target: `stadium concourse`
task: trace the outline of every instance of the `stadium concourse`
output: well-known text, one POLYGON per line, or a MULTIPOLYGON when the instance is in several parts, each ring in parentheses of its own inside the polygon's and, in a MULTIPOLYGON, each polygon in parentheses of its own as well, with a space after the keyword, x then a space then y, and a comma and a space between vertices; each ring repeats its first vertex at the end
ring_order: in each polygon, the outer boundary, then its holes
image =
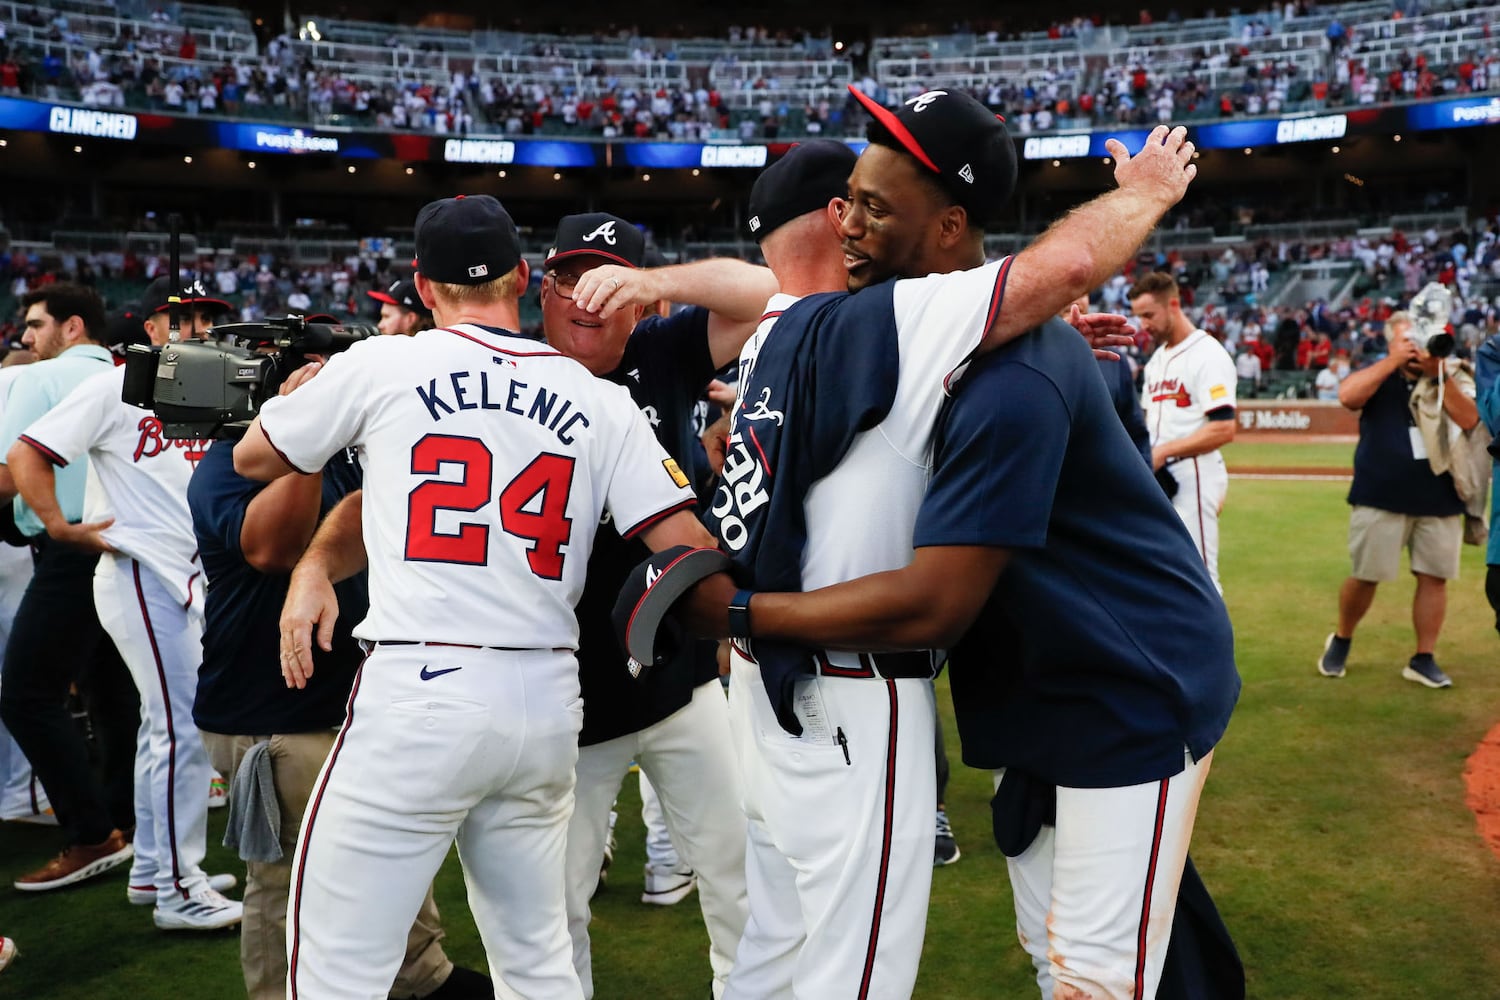
MULTIPOLYGON (((979 5, 935 27, 879 3, 869 25, 765 28, 710 19, 579 31, 557 24, 491 26, 477 3, 414 26, 369 6, 365 20, 257 3, 206 4, 127 0, 0 0, 0 217, 0 343, 20 348, 26 297, 63 281, 94 287, 114 316, 137 322, 143 293, 169 270, 168 217, 181 218, 181 279, 227 307, 223 318, 251 323, 296 312, 374 324, 394 285, 413 277, 413 218, 425 202, 455 194, 494 194, 513 215, 532 280, 518 307, 521 333, 541 338, 541 288, 559 217, 606 210, 638 225, 661 263, 762 256, 747 227, 752 183, 798 141, 832 137, 861 149, 871 120, 850 86, 892 110, 931 90, 965 91, 1006 120, 1020 165, 1014 200, 987 227, 985 254, 992 260, 1030 246, 1052 221, 1115 184, 1105 139, 1119 135, 1134 153, 1156 123, 1184 124, 1197 147, 1198 179, 1131 261, 1092 292, 1092 309, 1128 315, 1133 282, 1153 270, 1174 276, 1191 327, 1205 330, 1235 359, 1240 416, 1272 414, 1240 444, 1281 444, 1285 410, 1309 403, 1336 410, 1340 381, 1386 355, 1385 323, 1431 281, 1453 291, 1450 324, 1462 359, 1500 331, 1500 55, 1491 36, 1500 5, 1437 0, 1272 3, 1223 17, 1191 3, 1176 11, 1109 8, 1101 17, 1048 9, 1034 22, 993 23, 979 5)), ((1483 837, 1500 853, 1500 726, 1477 747, 1464 774, 1483 837)), ((1347 464, 1301 465, 1256 453, 1229 466, 1232 475, 1343 481, 1347 464)), ((1137 322, 1133 342, 1120 348, 1135 387, 1154 343, 1137 322)), ((31 952, 21 906, 8 902, 0 928, 31 952)), ((960 828, 966 859, 989 847, 985 834, 960 828)))

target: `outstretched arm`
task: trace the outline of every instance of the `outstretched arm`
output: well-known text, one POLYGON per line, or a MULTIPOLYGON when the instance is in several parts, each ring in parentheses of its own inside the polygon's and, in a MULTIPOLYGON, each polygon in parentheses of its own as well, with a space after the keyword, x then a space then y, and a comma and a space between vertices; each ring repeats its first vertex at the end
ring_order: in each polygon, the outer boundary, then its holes
POLYGON ((1132 257, 1165 213, 1181 199, 1198 170, 1192 160, 1194 148, 1182 126, 1169 131, 1164 124, 1151 131, 1142 150, 1133 157, 1119 140, 1110 139, 1106 145, 1115 162, 1117 188, 1068 213, 1014 259, 1007 279, 1004 303, 981 349, 990 349, 1034 327, 1063 310, 1069 302, 1092 291, 1119 271, 1132 257))
MULTIPOLYGON (((972 623, 1010 559, 1009 549, 980 546, 931 546, 917 549, 912 562, 902 569, 879 573, 804 593, 756 592, 749 602, 751 637, 795 642, 820 648, 865 651, 947 648, 957 641, 972 623)), ((679 612, 690 629, 713 638, 729 635, 727 608, 736 591, 726 575, 721 574, 705 579, 681 604, 679 612)))
POLYGON ((735 359, 758 324, 768 299, 778 291, 778 283, 769 269, 731 258, 713 258, 691 263, 644 269, 605 264, 582 275, 573 297, 580 307, 606 318, 621 309, 636 305, 647 306, 663 300, 705 307, 710 311, 708 334, 710 351, 716 369, 735 359))

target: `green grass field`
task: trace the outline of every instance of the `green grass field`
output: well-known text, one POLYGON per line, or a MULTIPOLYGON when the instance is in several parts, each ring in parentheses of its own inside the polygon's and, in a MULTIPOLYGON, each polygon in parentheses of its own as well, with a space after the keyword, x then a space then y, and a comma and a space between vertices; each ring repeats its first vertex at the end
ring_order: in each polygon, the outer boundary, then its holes
MULTIPOLYGON (((1500 998, 1500 862, 1486 849, 1464 804, 1462 768, 1478 740, 1500 717, 1497 639, 1483 594, 1483 553, 1466 548, 1463 579, 1453 586, 1440 660, 1456 681, 1452 690, 1430 691, 1402 680, 1398 673, 1410 651, 1409 581, 1385 586, 1358 635, 1345 680, 1319 678, 1313 666, 1333 619, 1335 591, 1346 570, 1344 488, 1340 483, 1233 481, 1223 525, 1222 574, 1236 631, 1244 690, 1236 716, 1218 751, 1199 815, 1193 855, 1242 951, 1253 997, 1412 1000, 1451 996, 1500 998)), ((0 997, 59 1000, 140 1000, 241 997, 234 936, 170 936, 153 930, 148 910, 125 905, 122 873, 68 891, 31 898, 0 888, 0 933, 17 938, 24 954, 0 979, 0 997)), ((1004 865, 988 834, 988 776, 960 766, 950 721, 950 753, 955 765, 948 803, 964 858, 936 873, 918 996, 927 1000, 973 1000, 1035 996, 1028 966, 1015 940, 1004 865)), ((643 849, 633 780, 621 802, 621 844, 608 889, 595 901, 595 974, 599 998, 698 998, 707 986, 706 936, 693 901, 666 910, 639 904, 643 849)), ((466 909, 456 860, 449 861, 438 884, 452 958, 478 966, 484 959, 466 909)), ((6 823, 0 830, 0 875, 7 881, 56 849, 54 832, 6 823)), ((1291 446, 1257 446, 1256 465, 1323 465, 1291 446)), ((212 870, 239 870, 222 848, 213 848, 212 870)), ((216 844, 224 822, 218 814, 210 838, 216 844)))

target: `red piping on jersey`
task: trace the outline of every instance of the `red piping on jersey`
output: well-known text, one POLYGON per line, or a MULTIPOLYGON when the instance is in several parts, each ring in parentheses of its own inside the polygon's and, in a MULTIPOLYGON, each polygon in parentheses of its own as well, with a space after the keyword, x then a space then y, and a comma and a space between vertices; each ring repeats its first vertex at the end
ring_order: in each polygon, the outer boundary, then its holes
POLYGON ((283 463, 293 470, 303 475, 310 475, 311 473, 304 470, 299 467, 288 458, 285 454, 275 443, 262 425, 261 427, 262 433, 265 437, 267 442, 283 463))
POLYGON ((1141 915, 1138 928, 1137 947, 1137 956, 1134 981, 1135 987, 1134 995, 1138 997, 1144 995, 1144 985, 1146 968, 1148 927, 1154 884, 1165 822, 1166 806, 1170 778, 1159 781, 1158 799, 1149 864, 1144 887, 1141 915))
MULTIPOLYGON (((981 332, 981 342, 986 338, 997 319, 1003 300, 1009 270, 1013 257, 1008 255, 1000 263, 989 307, 987 311, 985 324, 981 332)), ((951 393, 954 374, 962 371, 975 358, 979 349, 977 345, 975 349, 965 356, 954 369, 945 376, 943 382, 943 390, 946 395, 951 393)))
POLYGON ((758 325, 764 323, 768 320, 776 319, 784 313, 784 310, 775 310, 763 314, 759 321, 758 325))
POLYGON ((869 997, 889 872, 891 846, 893 835, 899 715, 899 701, 895 681, 886 680, 889 705, 889 721, 886 758, 881 849, 877 883, 867 952, 858 995, 858 1000, 865 1000, 869 997))
POLYGON ((859 659, 861 666, 857 668, 847 668, 834 665, 828 657, 825 651, 819 650, 814 655, 820 675, 864 679, 874 678, 876 674, 872 662, 868 660, 864 654, 860 654, 859 659))
POLYGON ((746 432, 760 457, 762 464, 765 469, 768 476, 774 479, 774 473, 766 455, 755 434, 752 427, 747 427, 746 432))
POLYGON ((346 710, 346 719, 331 751, 320 782, 306 813, 301 844, 302 850, 297 862, 293 901, 290 911, 292 930, 292 943, 289 955, 289 968, 288 977, 290 1000, 298 1000, 297 971, 300 948, 300 917, 303 884, 308 853, 311 843, 314 825, 327 786, 348 731, 354 719, 354 704, 361 685, 363 662, 355 675, 346 710))
POLYGON ((18 438, 35 449, 56 466, 66 468, 69 463, 54 451, 27 435, 23 434, 18 438))
POLYGON ((443 332, 447 332, 468 340, 494 352, 516 357, 565 357, 559 352, 554 351, 522 352, 509 350, 489 344, 474 336, 453 328, 441 328, 443 332))
POLYGON ((161 693, 168 740, 166 815, 174 888, 186 899, 188 894, 181 884, 181 875, 177 845, 177 825, 175 819, 175 795, 177 746, 170 693, 155 632, 143 590, 139 562, 132 558, 131 563, 135 588, 142 620, 149 640, 161 693))
POLYGON ((647 518, 621 533, 622 537, 628 539, 632 538, 641 532, 665 519, 673 514, 693 508, 696 504, 696 499, 690 497, 647 518))

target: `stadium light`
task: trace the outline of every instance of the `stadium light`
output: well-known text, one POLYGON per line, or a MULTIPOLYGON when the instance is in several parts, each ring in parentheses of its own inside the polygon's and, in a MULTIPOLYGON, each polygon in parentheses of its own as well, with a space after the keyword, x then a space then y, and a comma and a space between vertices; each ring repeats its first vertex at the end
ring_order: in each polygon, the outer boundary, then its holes
POLYGON ((843 51, 844 47, 844 43, 841 41, 836 41, 834 45, 834 50, 838 52, 843 51))
POLYGON ((405 167, 405 174, 410 176, 414 174, 414 169, 410 166, 405 167))
POLYGON ((1103 164, 1107 165, 1111 164, 1112 158, 1107 156, 1102 158, 1103 164))
POLYGON ((562 178, 562 174, 559 172, 554 172, 553 177, 553 181, 560 181, 562 178))
POLYGON ((248 161, 247 165, 249 169, 256 169, 257 165, 255 161, 248 161))
POLYGON ((503 179, 507 177, 507 171, 503 170, 499 170, 497 174, 498 178, 503 179))
POLYGON ((642 180, 645 182, 649 182, 651 178, 650 173, 644 173, 642 176, 642 180))
POLYGON ((700 176, 701 172, 697 167, 692 170, 692 176, 700 176))
POLYGON ((299 32, 299 39, 305 41, 311 40, 315 42, 323 40, 314 21, 308 20, 299 32))
POLYGON ((1249 147, 1245 147, 1243 151, 1246 156, 1252 155, 1253 150, 1249 147))
POLYGON ((1393 141, 1398 143, 1402 141, 1402 136, 1399 134, 1395 134, 1393 137, 1393 141))
POLYGON ((4 147, 8 146, 8 140, 4 139, 0 139, 0 148, 4 148, 4 147))
POLYGON ((349 165, 347 168, 347 172, 350 174, 356 173, 356 167, 353 165, 349 165))
POLYGON ((82 149, 81 145, 75 145, 72 150, 76 153, 81 153, 82 149))
POLYGON ((185 155, 183 158, 183 162, 186 164, 190 164, 194 161, 191 155, 185 155))

